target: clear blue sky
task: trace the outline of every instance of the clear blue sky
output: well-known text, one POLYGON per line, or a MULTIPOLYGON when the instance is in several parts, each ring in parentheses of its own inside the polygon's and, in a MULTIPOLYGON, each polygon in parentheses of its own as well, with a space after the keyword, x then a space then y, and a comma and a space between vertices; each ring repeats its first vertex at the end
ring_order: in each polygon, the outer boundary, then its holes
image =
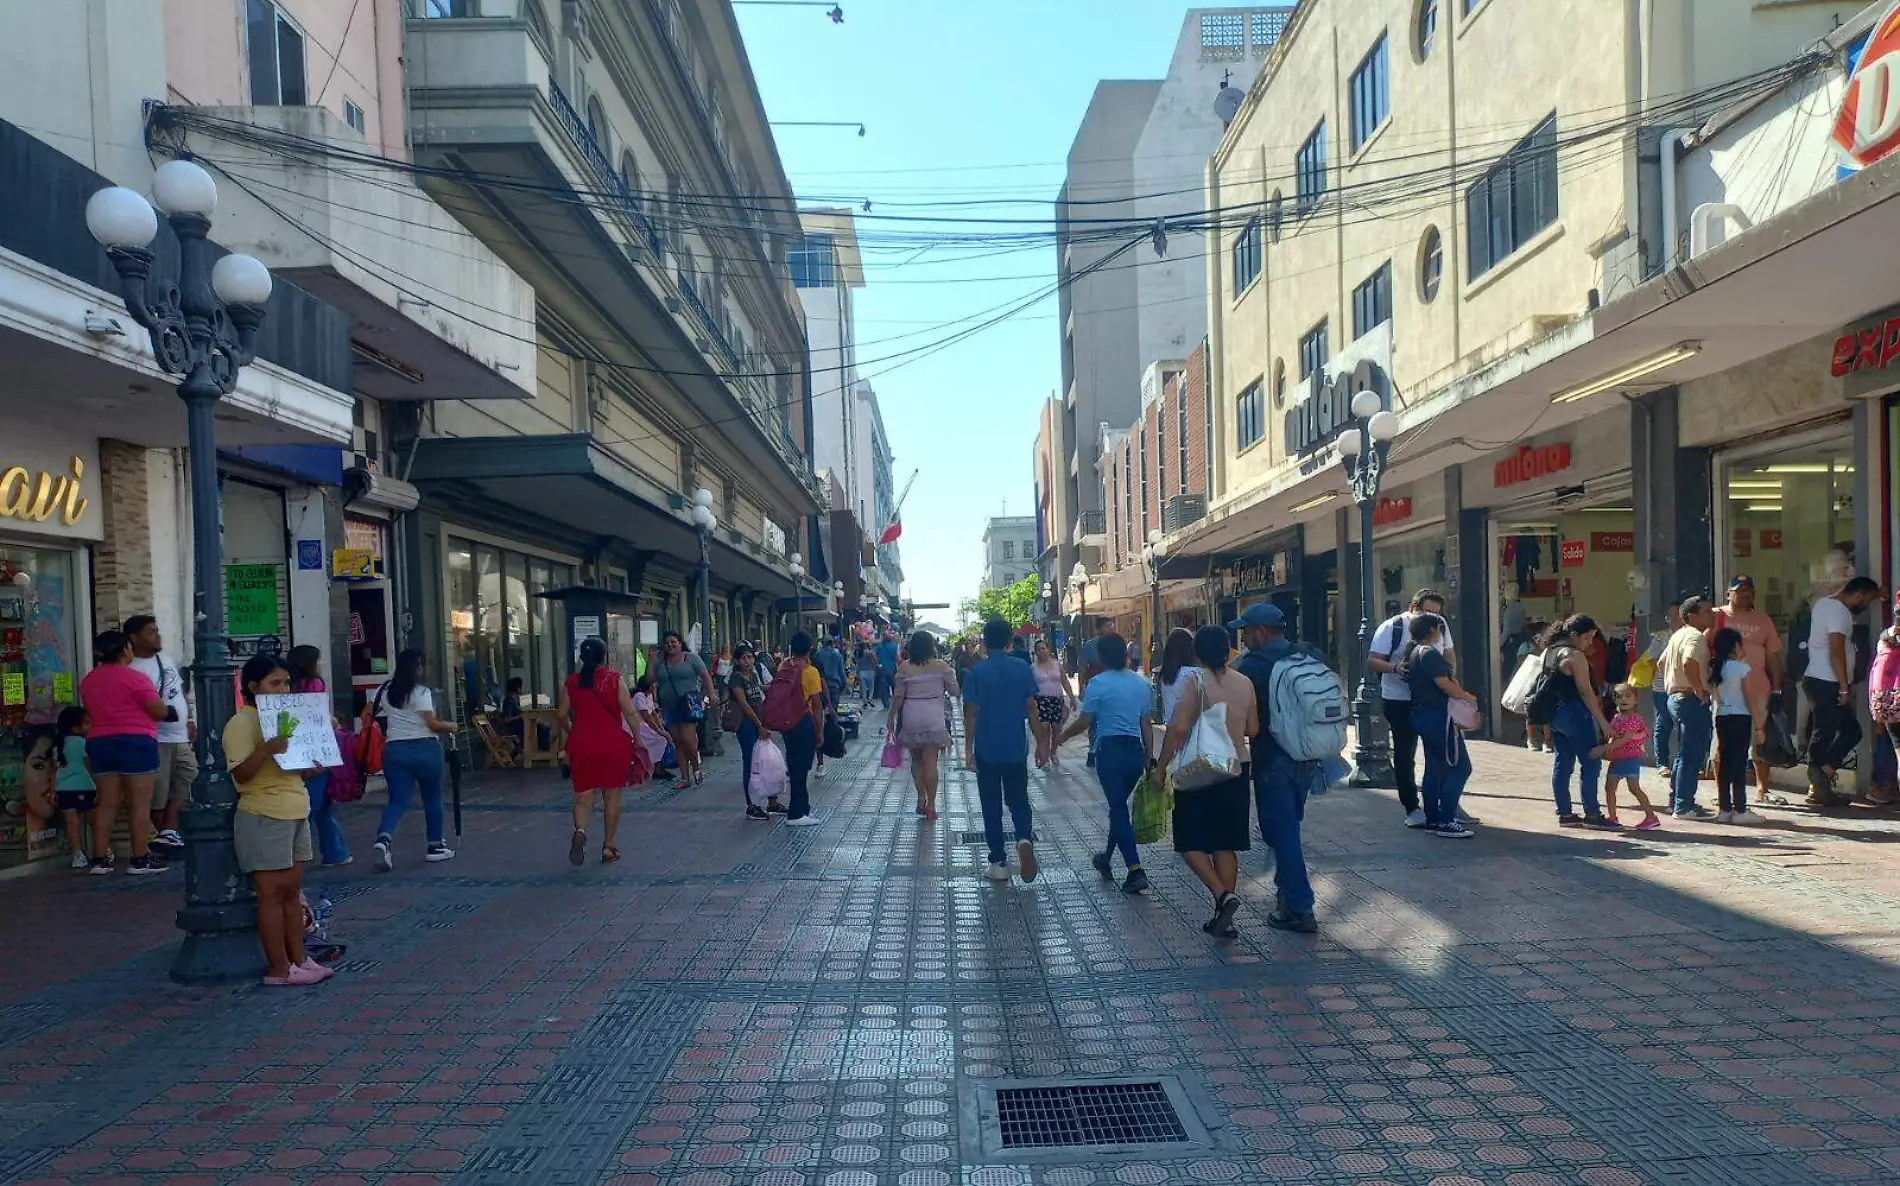
MULTIPOLYGON (((737 8, 767 112, 775 120, 841 120, 865 123, 866 138, 846 129, 776 128, 779 152, 801 200, 871 199, 880 214, 944 213, 900 205, 974 199, 1019 198, 1021 206, 968 209, 975 216, 1051 219, 1068 148, 1097 81, 1106 78, 1156 78, 1164 74, 1187 9, 1160 0, 843 0, 846 22, 833 26, 821 9, 742 5, 737 8)), ((903 511, 902 555, 910 593, 918 602, 956 602, 975 593, 981 572, 980 534, 987 516, 1033 512, 1032 448, 1041 401, 1058 385, 1060 364, 1054 295, 1014 318, 928 357, 875 361, 940 341, 958 329, 938 327, 1035 294, 1055 282, 1054 247, 959 249, 939 246, 914 259, 918 232, 976 229, 860 220, 868 276, 857 306, 861 369, 878 391, 900 487, 914 468, 922 471, 903 511)), ((933 610, 922 615, 954 626, 952 614, 933 610)))

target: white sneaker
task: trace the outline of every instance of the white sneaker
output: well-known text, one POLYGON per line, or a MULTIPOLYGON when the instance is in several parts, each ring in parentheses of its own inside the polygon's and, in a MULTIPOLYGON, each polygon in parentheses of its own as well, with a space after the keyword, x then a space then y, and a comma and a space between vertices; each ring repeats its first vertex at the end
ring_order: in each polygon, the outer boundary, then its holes
POLYGON ((1731 822, 1738 825, 1761 825, 1768 822, 1765 816, 1751 810, 1744 810, 1733 813, 1731 822))
POLYGON ((383 872, 393 871, 393 863, 392 842, 387 839, 379 838, 374 844, 375 857, 378 868, 383 872))
POLYGON ((430 844, 425 854, 425 861, 432 863, 447 861, 453 859, 456 855, 454 851, 444 843, 439 843, 430 844))
POLYGON ((1414 809, 1405 817, 1404 826, 1413 829, 1421 829, 1426 827, 1427 821, 1425 813, 1420 809, 1414 809))
POLYGON ((1006 863, 990 863, 987 868, 987 875, 992 881, 1005 882, 1010 881, 1011 873, 1006 863))
POLYGON ((1718 812, 1714 818, 1714 822, 1721 824, 1729 824, 1734 822, 1734 813, 1730 811, 1724 810, 1718 812))
POLYGON ((808 815, 796 818, 788 818, 784 821, 785 826, 798 827, 811 827, 818 826, 821 822, 816 816, 808 815))
POLYGON ((91 866, 91 860, 85 853, 76 851, 72 853, 69 862, 69 869, 77 871, 89 870, 91 866))

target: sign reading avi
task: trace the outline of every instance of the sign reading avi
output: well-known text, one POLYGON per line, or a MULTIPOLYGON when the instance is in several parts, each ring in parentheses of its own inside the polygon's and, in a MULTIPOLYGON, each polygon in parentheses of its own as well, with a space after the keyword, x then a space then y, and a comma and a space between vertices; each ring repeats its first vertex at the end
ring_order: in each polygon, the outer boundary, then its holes
POLYGON ((1831 134, 1833 142, 1854 166, 1863 167, 1873 164, 1900 147, 1900 1, 1889 8, 1868 35, 1865 47, 1849 77, 1831 134))

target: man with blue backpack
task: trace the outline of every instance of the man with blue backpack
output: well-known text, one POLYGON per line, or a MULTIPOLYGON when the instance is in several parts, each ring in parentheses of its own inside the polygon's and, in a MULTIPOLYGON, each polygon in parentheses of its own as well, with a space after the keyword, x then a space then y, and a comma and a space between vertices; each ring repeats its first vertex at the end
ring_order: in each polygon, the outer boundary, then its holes
POLYGON ((1249 606, 1228 628, 1239 631, 1246 651, 1234 666, 1253 683, 1261 720, 1261 731, 1250 740, 1251 771, 1261 836, 1274 855, 1277 905, 1266 921, 1275 928, 1304 933, 1316 932, 1315 899, 1304 859, 1301 832, 1306 799, 1320 781, 1322 761, 1344 751, 1348 713, 1342 682, 1324 663, 1286 638, 1287 622, 1284 612, 1269 602, 1249 606))

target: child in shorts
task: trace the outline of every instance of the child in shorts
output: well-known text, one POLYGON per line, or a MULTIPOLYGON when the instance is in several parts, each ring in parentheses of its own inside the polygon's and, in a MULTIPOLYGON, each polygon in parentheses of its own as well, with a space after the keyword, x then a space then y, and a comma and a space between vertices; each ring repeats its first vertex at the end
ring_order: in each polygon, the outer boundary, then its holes
POLYGON ((1640 785, 1647 744, 1651 730, 1648 723, 1638 711, 1638 692, 1631 684, 1624 683, 1616 686, 1612 693, 1617 712, 1610 721, 1611 738, 1604 748, 1609 760, 1606 794, 1606 817, 1613 822, 1617 821, 1617 790, 1619 782, 1626 782, 1629 791, 1645 811, 1645 818, 1634 826, 1636 830, 1651 830, 1661 826, 1660 820, 1640 785))
POLYGON ((71 857, 69 867, 82 872, 91 866, 84 828, 96 805, 96 788, 86 759, 86 737, 90 730, 90 717, 83 707, 74 705, 63 708, 56 719, 55 754, 56 766, 55 801, 64 818, 71 857))

